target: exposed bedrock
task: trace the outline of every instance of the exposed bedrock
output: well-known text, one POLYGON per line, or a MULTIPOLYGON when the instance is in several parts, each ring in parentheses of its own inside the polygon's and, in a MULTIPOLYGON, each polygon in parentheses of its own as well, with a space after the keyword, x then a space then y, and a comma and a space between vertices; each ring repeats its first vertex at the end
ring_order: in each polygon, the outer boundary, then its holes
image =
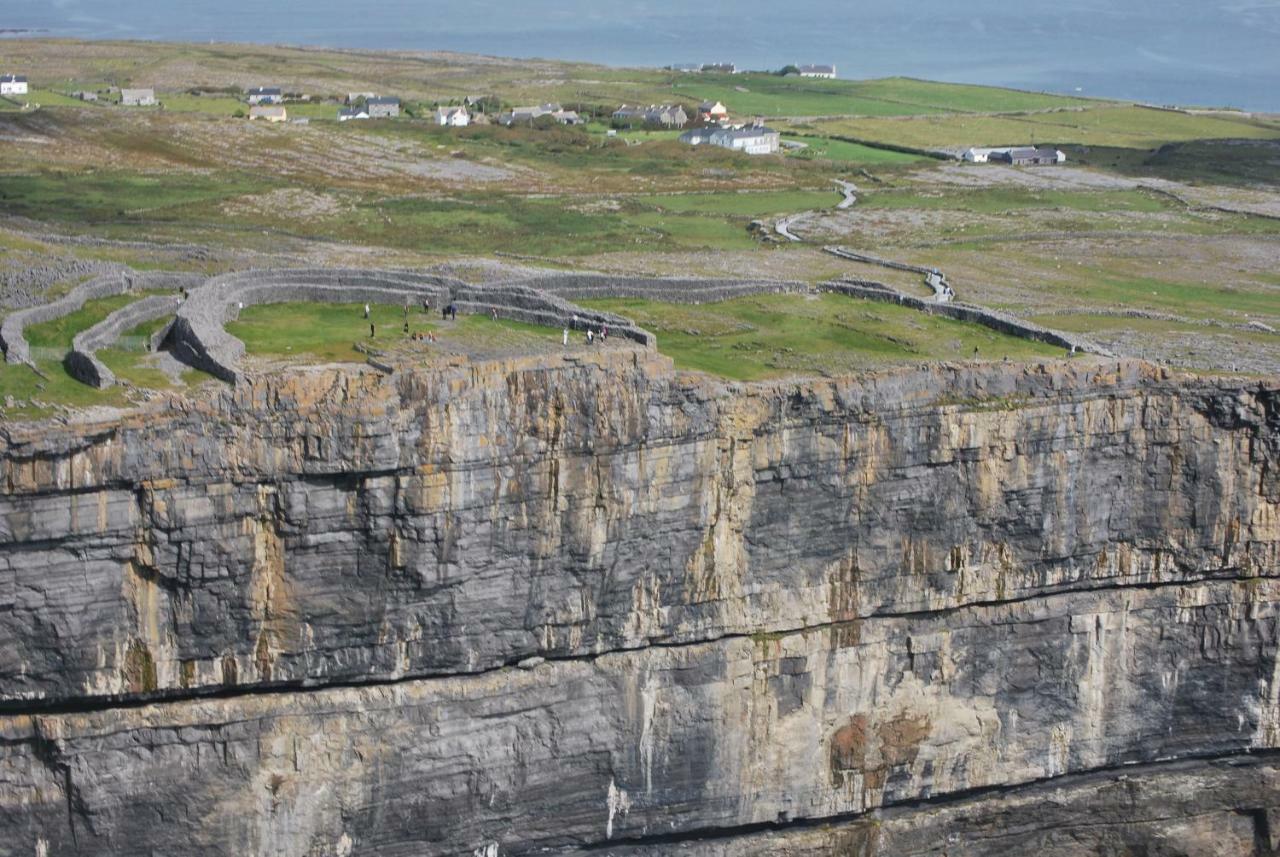
POLYGON ((1178 776, 1221 779, 1217 808, 1167 810, 1196 837, 1244 837, 1221 853, 1268 854, 1280 720, 1280 386, 1253 381, 1185 378, 1141 363, 1085 360, 1039 367, 932 367, 847 379, 732 386, 672 371, 664 358, 638 351, 579 358, 470 364, 395 373, 320 370, 238 383, 206 403, 179 402, 103 423, 0 430, 0 839, 20 853, 517 854, 547 849, 690 849, 693 854, 766 853, 926 853, 928 830, 967 830, 947 854, 995 854, 993 819, 1018 800, 1041 801, 1102 836, 1089 808, 1130 765, 1143 784, 1111 818, 1136 839, 1025 839, 1082 854, 1162 835, 1154 815, 1178 776))

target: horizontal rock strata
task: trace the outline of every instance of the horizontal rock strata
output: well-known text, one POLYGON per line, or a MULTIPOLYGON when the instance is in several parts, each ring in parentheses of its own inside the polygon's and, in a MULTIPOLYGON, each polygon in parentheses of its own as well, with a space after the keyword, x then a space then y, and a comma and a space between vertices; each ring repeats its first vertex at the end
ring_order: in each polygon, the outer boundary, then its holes
POLYGON ((953 854, 994 853, 999 812, 1049 801, 1063 819, 1084 816, 1124 768, 1145 777, 1114 823, 1149 845, 1154 808, 1179 773, 1222 783, 1222 799, 1201 818, 1177 816, 1198 837, 1266 841, 1272 793, 1250 798, 1247 783, 1270 782, 1280 731, 1276 652, 1280 572, 1280 387, 1250 381, 1182 378, 1140 363, 1076 361, 1037 367, 932 367, 847 379, 732 386, 673 372, 663 358, 637 351, 580 358, 498 362, 394 373, 319 370, 241 383, 205 403, 180 401, 110 422, 0 430, 0 830, 20 853, 496 854, 678 848, 694 853, 923 853, 930 830, 965 830, 953 854))

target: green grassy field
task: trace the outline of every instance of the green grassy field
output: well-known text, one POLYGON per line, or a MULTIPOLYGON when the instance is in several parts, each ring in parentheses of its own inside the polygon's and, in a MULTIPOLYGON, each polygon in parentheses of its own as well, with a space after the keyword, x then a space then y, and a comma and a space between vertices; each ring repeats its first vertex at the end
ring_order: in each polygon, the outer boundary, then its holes
POLYGON ((800 211, 808 209, 834 207, 842 198, 836 192, 808 191, 772 191, 774 192, 704 193, 634 197, 636 201, 656 206, 667 212, 735 215, 741 217, 751 217, 800 211))
POLYGON ((1170 143, 1222 139, 1280 139, 1280 123, 1265 120, 1194 115, 1124 106, 1103 106, 1083 110, 1015 117, 951 115, 900 120, 868 119, 838 119, 813 124, 822 133, 921 149, 957 148, 1035 143, 1108 147, 1148 150, 1170 143))
POLYGON ((675 76, 671 90, 689 101, 716 100, 723 102, 733 116, 817 116, 850 115, 888 117, 954 112, 1026 111, 1078 106, 1091 102, 1076 98, 1012 90, 897 78, 862 81, 813 79, 755 74, 722 75, 690 74, 675 76))
POLYGON ((154 220, 181 216, 183 207, 198 203, 216 202, 263 188, 263 182, 251 176, 182 174, 151 175, 111 171, 79 173, 53 172, 19 175, 0 175, 0 211, 34 219, 89 226, 101 223, 119 224, 129 220, 154 220))
MULTIPOLYGON (((37 371, 25 365, 0 364, 0 413, 13 418, 48 416, 49 408, 30 406, 32 399, 48 406, 92 407, 102 405, 123 406, 129 403, 128 390, 118 385, 102 391, 79 382, 66 372, 61 357, 70 348, 75 335, 102 320, 113 311, 138 299, 141 295, 129 294, 89 301, 79 310, 52 321, 29 326, 26 330, 27 339, 33 350, 37 371), (8 396, 21 404, 8 410, 3 403, 8 396)), ((166 375, 141 364, 143 353, 108 348, 100 354, 101 360, 122 379, 144 387, 162 389, 171 386, 166 375)), ((147 333, 161 320, 128 332, 129 336, 147 333)), ((193 379, 208 377, 193 372, 193 379)))
POLYGON ((896 166, 928 164, 931 160, 922 156, 878 148, 831 138, 795 134, 783 136, 783 140, 807 144, 805 149, 790 153, 790 157, 801 159, 818 159, 829 160, 837 164, 850 164, 864 166, 894 165, 896 166))
POLYGON ((869 209, 922 209, 966 211, 985 214, 995 214, 1015 211, 1065 209, 1081 212, 1159 212, 1169 210, 1180 211, 1183 207, 1166 197, 1139 190, 1075 191, 1035 190, 1012 187, 955 190, 950 192, 935 191, 925 194, 910 190, 873 190, 860 199, 860 204, 869 209))
MULTIPOLYGON (((376 347, 382 347, 403 342, 404 308, 379 304, 372 305, 370 319, 363 319, 363 305, 343 303, 297 303, 292 302, 253 306, 242 311, 238 320, 228 323, 225 329, 244 342, 249 353, 262 356, 281 357, 307 356, 323 362, 365 362, 365 354, 355 348, 356 343, 376 347), (370 324, 374 325, 376 336, 370 336, 370 324)), ((435 329, 437 314, 425 315, 420 307, 410 312, 412 330, 422 332, 435 329)))
POLYGON ((998 334, 988 328, 919 313, 896 305, 858 300, 831 294, 811 296, 767 295, 699 305, 670 304, 628 299, 585 301, 585 305, 627 316, 658 335, 659 351, 671 357, 678 367, 745 381, 805 373, 829 374, 932 359, 955 360, 984 359, 1038 360, 1062 357, 1061 349, 998 334))

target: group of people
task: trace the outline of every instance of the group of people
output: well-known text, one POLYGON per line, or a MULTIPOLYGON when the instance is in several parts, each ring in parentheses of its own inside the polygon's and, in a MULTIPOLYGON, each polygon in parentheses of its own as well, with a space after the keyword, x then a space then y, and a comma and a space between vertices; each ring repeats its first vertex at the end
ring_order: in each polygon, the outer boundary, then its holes
MULTIPOLYGON (((609 329, 607 324, 603 324, 600 328, 598 335, 595 330, 588 325, 586 331, 585 337, 587 345, 593 345, 598 341, 602 344, 607 340, 609 329)), ((562 335, 562 346, 567 347, 569 343, 570 331, 570 327, 564 327, 562 335)), ((580 325, 580 321, 578 316, 574 313, 571 324, 574 330, 578 329, 580 325)))
MULTIPOLYGON (((433 331, 411 333, 410 324, 410 306, 407 302, 404 307, 403 333, 413 341, 435 343, 437 339, 433 331)), ((457 308, 452 303, 442 307, 442 320, 457 320, 457 308)), ((371 320, 371 307, 370 303, 364 303, 364 319, 370 321, 370 338, 376 338, 376 324, 371 320)), ((422 306, 424 314, 429 313, 431 309, 429 299, 423 299, 422 306)))

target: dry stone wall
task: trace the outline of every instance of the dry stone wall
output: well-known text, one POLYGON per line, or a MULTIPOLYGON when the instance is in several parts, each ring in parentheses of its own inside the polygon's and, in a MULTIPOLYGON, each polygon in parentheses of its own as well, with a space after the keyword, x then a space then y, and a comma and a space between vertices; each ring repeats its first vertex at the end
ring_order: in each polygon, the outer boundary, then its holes
MULTIPOLYGON (((97 351, 115 344, 126 331, 146 322, 167 317, 175 313, 183 298, 177 295, 154 295, 134 302, 112 313, 100 323, 76 335, 73 340, 72 348, 64 360, 65 367, 72 376, 83 383, 100 388, 107 388, 116 382, 114 374, 97 356, 97 351)), ((167 334, 168 326, 157 336, 153 336, 148 344, 151 349, 167 334)))
POLYGON ((958 320, 982 325, 1005 334, 1060 347, 1071 353, 1079 352, 1114 357, 1112 353, 1082 337, 1042 327, 1008 314, 982 307, 961 303, 938 303, 907 295, 887 285, 870 281, 851 279, 824 282, 818 286, 819 290, 872 300, 897 304, 930 314, 941 315, 958 320))

